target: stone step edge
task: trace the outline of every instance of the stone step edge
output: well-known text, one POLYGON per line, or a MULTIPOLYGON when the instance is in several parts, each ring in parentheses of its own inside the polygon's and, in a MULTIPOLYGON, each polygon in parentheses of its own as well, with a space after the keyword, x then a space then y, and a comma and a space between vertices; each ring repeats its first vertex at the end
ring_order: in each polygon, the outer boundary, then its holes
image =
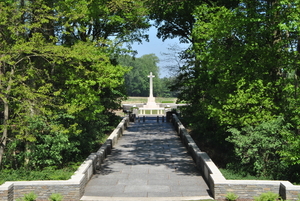
POLYGON ((82 201, 108 201, 106 200, 113 201, 181 201, 190 200, 188 201, 197 200, 213 200, 213 198, 209 196, 198 196, 180 197, 109 197, 91 196, 84 196, 79 200, 82 201))

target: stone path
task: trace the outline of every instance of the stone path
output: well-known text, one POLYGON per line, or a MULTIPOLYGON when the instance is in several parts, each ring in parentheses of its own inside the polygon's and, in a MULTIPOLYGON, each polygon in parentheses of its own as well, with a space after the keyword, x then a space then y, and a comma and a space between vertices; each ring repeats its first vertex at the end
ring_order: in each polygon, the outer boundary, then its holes
POLYGON ((171 123, 158 123, 153 118, 152 120, 146 119, 146 122, 141 122, 131 123, 126 131, 103 164, 100 171, 94 175, 86 187, 84 195, 81 200, 111 200, 113 201, 120 200, 189 200, 212 199, 209 194, 209 190, 200 173, 196 168, 193 161, 173 129, 171 123))

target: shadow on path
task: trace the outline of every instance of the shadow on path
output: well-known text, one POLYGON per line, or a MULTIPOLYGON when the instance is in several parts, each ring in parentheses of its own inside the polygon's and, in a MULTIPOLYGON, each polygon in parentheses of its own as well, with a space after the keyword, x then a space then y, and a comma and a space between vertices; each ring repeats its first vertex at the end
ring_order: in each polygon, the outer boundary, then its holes
POLYGON ((145 122, 139 122, 131 123, 112 151, 96 174, 92 178, 85 188, 85 194, 81 200, 104 200, 108 198, 121 198, 130 197, 139 200, 142 198, 160 198, 176 200, 182 200, 186 198, 190 200, 195 199, 210 198, 208 187, 196 167, 191 157, 186 150, 170 123, 160 123, 156 122, 156 118, 152 120, 148 118, 145 122))

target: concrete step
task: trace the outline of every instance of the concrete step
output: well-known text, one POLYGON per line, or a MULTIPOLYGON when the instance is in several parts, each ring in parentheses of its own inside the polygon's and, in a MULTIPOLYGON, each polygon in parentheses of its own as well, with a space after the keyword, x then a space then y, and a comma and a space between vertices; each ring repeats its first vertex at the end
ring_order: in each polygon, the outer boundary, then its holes
POLYGON ((213 198, 209 196, 200 196, 182 197, 108 197, 90 196, 83 196, 81 199, 81 201, 184 201, 203 200, 213 200, 213 198))

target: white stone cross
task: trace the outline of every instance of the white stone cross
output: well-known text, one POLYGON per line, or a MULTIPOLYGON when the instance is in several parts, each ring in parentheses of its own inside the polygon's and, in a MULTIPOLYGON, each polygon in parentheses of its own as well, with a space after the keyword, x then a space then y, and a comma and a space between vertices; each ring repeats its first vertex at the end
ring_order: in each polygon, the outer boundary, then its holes
POLYGON ((153 97, 153 85, 152 78, 156 76, 152 75, 152 72, 149 73, 151 74, 147 76, 150 78, 150 92, 149 97, 153 97))

